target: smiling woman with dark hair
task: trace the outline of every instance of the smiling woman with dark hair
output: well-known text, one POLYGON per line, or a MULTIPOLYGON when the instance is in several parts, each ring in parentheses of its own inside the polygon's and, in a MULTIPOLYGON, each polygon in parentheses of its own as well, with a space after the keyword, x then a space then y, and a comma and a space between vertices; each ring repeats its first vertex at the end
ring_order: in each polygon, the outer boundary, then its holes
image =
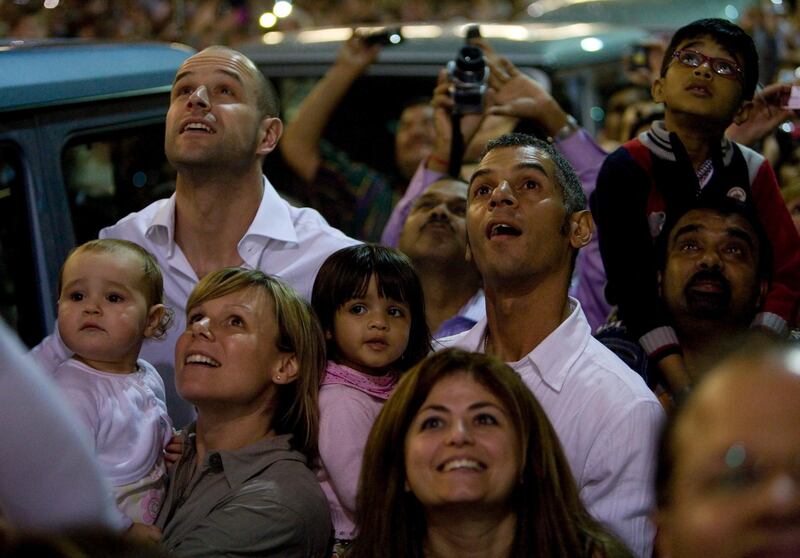
POLYGON ((543 410, 516 372, 492 356, 450 349, 432 355, 408 372, 384 407, 371 432, 365 452, 360 482, 357 517, 360 533, 347 556, 351 558, 389 558, 457 556, 528 557, 532 556, 606 558, 632 556, 626 548, 589 516, 581 501, 557 437, 543 410))
POLYGON ((187 302, 187 326, 176 345, 176 381, 179 394, 197 408, 197 421, 191 425, 163 507, 156 523, 164 532, 163 543, 175 556, 276 556, 298 558, 326 556, 331 524, 326 499, 307 463, 316 456, 319 413, 316 396, 324 365, 324 341, 321 329, 308 304, 283 283, 259 271, 225 267, 204 277, 194 289, 187 302))

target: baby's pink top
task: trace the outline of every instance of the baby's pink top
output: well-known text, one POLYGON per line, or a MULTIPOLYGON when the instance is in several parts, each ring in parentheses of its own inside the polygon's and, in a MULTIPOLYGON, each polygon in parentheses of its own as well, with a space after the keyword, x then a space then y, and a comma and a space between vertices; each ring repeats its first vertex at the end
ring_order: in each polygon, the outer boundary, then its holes
POLYGON ((384 403, 397 383, 398 374, 392 373, 382 376, 369 376, 328 360, 326 372, 319 395, 320 420, 319 447, 322 468, 316 474, 329 503, 334 529, 334 538, 349 540, 355 538, 357 531, 355 523, 355 503, 364 449, 371 428, 384 403))

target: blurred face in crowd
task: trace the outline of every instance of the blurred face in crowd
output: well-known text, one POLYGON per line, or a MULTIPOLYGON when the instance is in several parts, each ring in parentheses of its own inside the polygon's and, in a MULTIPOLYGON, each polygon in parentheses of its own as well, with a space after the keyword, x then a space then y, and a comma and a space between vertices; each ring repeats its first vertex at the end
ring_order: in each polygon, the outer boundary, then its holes
POLYGON ((604 122, 604 132, 607 139, 622 142, 626 141, 630 138, 624 136, 623 116, 627 108, 637 103, 649 100, 649 96, 642 88, 636 87, 629 87, 613 93, 609 98, 606 110, 604 122))
POLYGON ((416 264, 430 260, 445 262, 450 261, 464 261, 466 245, 466 223, 465 219, 468 187, 464 182, 450 178, 446 178, 432 184, 414 203, 404 224, 399 241, 399 248, 416 264))
POLYGON ((676 425, 672 448, 674 460, 668 505, 657 514, 659 555, 665 558, 717 557, 726 558, 761 556, 779 557, 800 556, 800 402, 800 377, 797 366, 797 355, 795 350, 793 362, 788 368, 775 359, 766 361, 734 361, 709 374, 709 380, 700 387, 676 425))
POLYGON ((533 146, 497 147, 487 153, 472 176, 469 188, 467 213, 468 255, 473 258, 486 284, 494 283, 496 278, 508 286, 514 283, 530 284, 533 278, 561 273, 566 277, 570 274, 573 249, 582 245, 577 238, 579 227, 573 227, 566 218, 566 210, 556 176, 556 165, 545 152, 533 146))
POLYGON ((662 277, 662 294, 670 312, 678 322, 684 318, 707 320, 746 327, 752 319, 760 302, 760 297, 767 284, 759 279, 759 238, 745 217, 735 214, 728 215, 709 209, 695 209, 686 213, 671 230, 668 241, 666 266, 662 277))
POLYGON ((250 169, 254 163, 274 149, 283 127, 280 120, 270 116, 263 117, 259 108, 259 83, 256 76, 258 71, 246 57, 229 49, 211 47, 187 59, 178 71, 172 89, 170 106, 167 114, 165 148, 168 159, 178 169, 196 167, 230 168, 235 167, 250 169))
POLYGON ((395 158, 398 169, 404 178, 410 179, 423 159, 431 153, 435 136, 433 107, 428 104, 411 105, 401 113, 395 139, 395 158))
POLYGON ((511 493, 519 480, 521 471, 519 437, 506 408, 496 396, 466 373, 455 373, 447 376, 434 385, 411 424, 405 440, 405 462, 408 487, 427 510, 455 505, 472 504, 486 504, 500 509, 511 508, 511 493))

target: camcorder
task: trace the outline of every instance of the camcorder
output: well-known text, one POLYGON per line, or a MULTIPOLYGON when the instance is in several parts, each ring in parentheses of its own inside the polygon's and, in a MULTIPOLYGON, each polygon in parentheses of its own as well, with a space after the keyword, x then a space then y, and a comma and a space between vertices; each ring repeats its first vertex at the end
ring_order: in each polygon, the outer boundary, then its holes
POLYGON ((453 114, 459 114, 483 113, 483 100, 487 85, 489 71, 481 49, 475 46, 467 45, 461 48, 455 60, 449 61, 447 65, 448 78, 452 85, 451 92, 454 103, 453 114))

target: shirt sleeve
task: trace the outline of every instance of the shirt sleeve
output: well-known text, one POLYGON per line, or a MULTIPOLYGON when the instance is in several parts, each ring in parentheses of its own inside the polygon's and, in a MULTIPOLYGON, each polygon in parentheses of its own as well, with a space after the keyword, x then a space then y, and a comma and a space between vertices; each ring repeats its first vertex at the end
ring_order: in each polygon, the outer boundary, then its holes
POLYGON ((652 553, 655 528, 649 517, 655 507, 654 480, 658 439, 664 420, 664 413, 658 401, 638 401, 632 403, 630 408, 619 413, 602 432, 592 447, 587 463, 592 463, 592 471, 586 480, 580 495, 592 517, 602 518, 607 527, 623 541, 636 556, 649 557, 652 553))
POLYGON ((381 238, 381 243, 386 246, 390 247, 397 248, 401 232, 405 222, 416 199, 426 190, 428 186, 446 175, 433 171, 426 168, 427 159, 424 159, 420 164, 410 182, 403 196, 395 206, 383 231, 381 238))
POLYGON ((367 439, 374 420, 373 414, 368 407, 364 405, 364 397, 370 397, 345 386, 332 385, 329 389, 322 389, 319 396, 320 416, 319 449, 321 460, 329 477, 331 485, 341 505, 353 517, 355 513, 359 476, 367 439))
POLYGON ((4 515, 14 526, 22 528, 57 530, 84 525, 98 525, 117 530, 124 529, 123 519, 112 502, 111 492, 102 478, 97 464, 79 426, 48 375, 38 369, 4 324, 0 323, 0 437, 3 447, 0 457, 0 505, 4 515))
POLYGON ((755 178, 752 189, 759 218, 772 247, 773 255, 772 281, 765 298, 762 310, 755 318, 754 324, 764 326, 774 330, 780 334, 787 334, 789 325, 794 321, 800 292, 800 239, 780 193, 774 172, 768 162, 764 161, 755 178))

